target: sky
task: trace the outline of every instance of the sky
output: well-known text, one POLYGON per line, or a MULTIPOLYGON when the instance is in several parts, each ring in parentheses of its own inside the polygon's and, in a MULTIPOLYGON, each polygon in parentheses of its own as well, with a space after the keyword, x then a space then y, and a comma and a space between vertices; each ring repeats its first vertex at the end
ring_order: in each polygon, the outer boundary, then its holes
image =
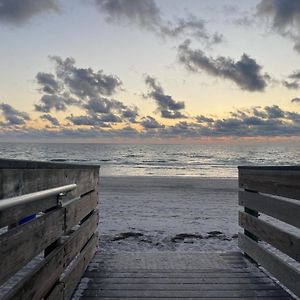
POLYGON ((185 0, 0 0, 0 141, 35 141, 189 143, 222 141, 227 142, 248 141, 299 140, 300 134, 300 0, 185 0))

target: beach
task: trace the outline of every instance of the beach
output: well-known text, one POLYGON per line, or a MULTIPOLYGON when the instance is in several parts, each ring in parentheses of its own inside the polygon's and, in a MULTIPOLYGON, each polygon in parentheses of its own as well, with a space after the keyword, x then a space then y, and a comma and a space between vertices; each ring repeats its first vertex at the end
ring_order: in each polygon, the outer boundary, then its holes
POLYGON ((229 178, 177 177, 139 176, 118 176, 112 177, 100 176, 100 220, 99 224, 100 242, 100 250, 105 251, 209 251, 215 250, 220 251, 238 250, 237 243, 237 234, 239 230, 238 222, 237 179, 229 178))

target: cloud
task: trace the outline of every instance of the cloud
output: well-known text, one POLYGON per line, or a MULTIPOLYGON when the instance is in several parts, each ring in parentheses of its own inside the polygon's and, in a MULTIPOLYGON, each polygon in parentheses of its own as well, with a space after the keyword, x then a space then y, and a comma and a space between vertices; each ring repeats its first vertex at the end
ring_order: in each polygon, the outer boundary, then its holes
POLYGON ((256 15, 268 21, 273 30, 282 36, 288 38, 294 42, 294 49, 300 53, 300 1, 296 0, 261 0, 256 9, 256 15))
POLYGON ((214 119, 209 117, 207 117, 203 115, 198 115, 200 116, 196 116, 195 118, 198 123, 210 123, 214 122, 214 119))
POLYGON ((57 111, 65 111, 66 109, 66 105, 64 97, 53 95, 43 95, 40 100, 39 104, 35 104, 35 110, 39 112, 43 112, 48 113, 54 109, 57 111))
POLYGON ((221 56, 215 58, 207 56, 202 50, 194 50, 190 48, 190 41, 187 40, 178 47, 179 58, 179 62, 183 64, 188 70, 195 73, 203 71, 212 76, 224 78, 232 81, 242 89, 252 92, 257 91, 262 91, 266 88, 269 77, 267 74, 261 74, 262 66, 260 65, 253 59, 246 54, 243 54, 240 60, 236 62, 232 59, 221 56))
POLYGON ((267 115, 270 119, 274 119, 283 118, 285 117, 285 113, 278 105, 274 105, 272 106, 267 106, 265 107, 265 111, 267 115))
POLYGON ((295 90, 300 88, 300 86, 298 82, 296 81, 289 82, 285 80, 281 82, 283 83, 282 84, 288 89, 295 89, 295 90))
POLYGON ((61 88, 60 83, 55 77, 53 74, 47 73, 39 72, 36 76, 37 83, 41 86, 40 91, 49 94, 56 94, 60 92, 61 88))
POLYGON ((83 104, 83 108, 84 108, 91 114, 97 113, 102 114, 110 113, 113 108, 115 108, 119 109, 123 108, 123 104, 121 107, 117 105, 112 101, 104 97, 100 97, 98 98, 94 98, 90 99, 87 103, 83 104))
POLYGON ((298 96, 297 98, 293 98, 291 101, 291 103, 299 103, 300 105, 300 99, 298 96))
POLYGON ((0 0, 0 22, 7 24, 18 25, 22 25, 28 21, 35 16, 43 13, 54 12, 60 12, 60 5, 58 0, 0 0))
POLYGON ((145 80, 145 82, 150 89, 151 90, 147 93, 146 97, 154 99, 158 107, 157 111, 158 110, 163 118, 174 119, 183 118, 187 118, 184 114, 179 111, 182 110, 186 107, 185 106, 184 102, 180 101, 176 101, 169 95, 165 94, 163 89, 159 83, 155 78, 148 75, 146 75, 145 80))
POLYGON ((93 126, 103 128, 111 128, 111 124, 107 122, 118 122, 121 120, 116 118, 114 115, 110 114, 108 115, 106 115, 104 119, 103 117, 96 115, 90 115, 74 116, 72 115, 67 117, 66 119, 70 121, 75 125, 80 126, 93 126))
POLYGON ((100 97, 103 95, 110 95, 116 92, 118 88, 122 84, 120 80, 117 76, 104 74, 102 70, 95 72, 90 68, 85 69, 76 67, 74 59, 69 57, 64 60, 57 56, 50 57, 51 61, 55 63, 55 74, 39 72, 36 76, 36 80, 39 86, 38 90, 43 94, 38 104, 35 105, 35 109, 38 111, 47 113, 54 109, 58 111, 64 111, 71 105, 80 106, 91 97, 100 97))
POLYGON ((286 88, 291 89, 296 89, 294 90, 300 89, 300 70, 296 70, 298 71, 295 71, 291 74, 288 77, 289 80, 293 80, 291 81, 283 80, 282 83, 286 88))
POLYGON ((139 116, 138 109, 137 107, 130 108, 126 107, 122 112, 122 117, 126 119, 131 123, 137 123, 136 117, 137 118, 139 116))
POLYGON ((155 120, 156 119, 150 116, 146 116, 148 117, 143 117, 141 120, 140 124, 146 129, 151 129, 164 128, 165 126, 159 123, 155 120))
POLYGON ((42 115, 39 117, 43 120, 48 121, 54 126, 60 126, 60 123, 57 118, 56 118, 49 114, 45 114, 43 115, 42 115))
POLYGON ((299 80, 300 80, 300 70, 296 70, 298 71, 295 71, 290 75, 289 76, 290 79, 299 80))
POLYGON ((124 25, 132 25, 147 31, 152 32, 160 36, 167 38, 176 38, 190 36, 196 38, 209 44, 215 44, 223 41, 223 35, 216 32, 212 34, 208 33, 205 25, 205 21, 192 14, 187 15, 185 18, 176 18, 175 20, 169 21, 164 19, 161 11, 154 0, 94 0, 99 12, 105 15, 108 22, 118 23, 124 25))
POLYGON ((35 106, 35 110, 39 112, 48 113, 52 111, 67 111, 69 106, 76 106, 86 111, 86 115, 75 116, 71 114, 67 119, 75 125, 79 125, 107 127, 112 126, 108 123, 118 123, 122 122, 137 123, 136 119, 139 115, 136 107, 131 108, 125 105, 121 102, 117 100, 106 98, 118 92, 122 85, 122 81, 115 75, 107 75, 101 70, 95 71, 91 68, 80 68, 76 67, 74 59, 69 57, 65 59, 55 56, 49 57, 55 65, 55 74, 39 72, 36 76, 36 80, 39 86, 39 91, 43 94, 39 101, 35 106))
POLYGON ((69 57, 64 60, 57 56, 53 56, 49 58, 56 64, 56 75, 64 84, 69 90, 73 94, 80 98, 95 97, 102 95, 106 96, 110 96, 115 93, 122 84, 121 80, 117 76, 113 75, 107 75, 103 73, 103 70, 99 70, 95 72, 92 68, 77 68, 75 65, 75 60, 69 57))
POLYGON ((5 121, 4 122, 0 122, 1 125, 5 126, 9 126, 24 125, 30 118, 28 113, 19 111, 14 108, 8 104, 2 103, 0 105, 0 110, 2 111, 2 115, 5 121))
POLYGON ((203 126, 200 131, 204 134, 210 136, 242 136, 246 137, 267 136, 299 136, 300 124, 298 121, 300 117, 300 114, 283 110, 278 105, 274 105, 270 106, 267 106, 263 108, 258 107, 240 111, 232 112, 228 118, 219 119, 215 119, 214 122, 208 124, 208 126, 203 126))
POLYGON ((161 137, 172 137, 185 138, 190 137, 194 138, 209 137, 264 137, 287 136, 300 136, 300 114, 295 112, 286 111, 275 105, 270 106, 260 107, 255 107, 248 109, 237 110, 230 113, 228 117, 222 118, 212 118, 201 115, 196 117, 197 122, 180 122, 172 126, 166 127, 160 130, 159 135, 161 137))
MULTIPOLYGON (((228 137, 232 138, 247 137, 279 137, 300 136, 300 113, 295 112, 282 109, 277 104, 263 107, 255 107, 243 109, 238 109, 229 113, 227 117, 220 118, 214 117, 209 117, 204 115, 196 116, 188 121, 181 121, 173 125, 169 126, 161 124, 151 116, 141 117, 140 124, 143 128, 141 131, 126 125, 121 128, 112 127, 110 123, 96 115, 76 116, 71 115, 67 119, 79 127, 67 125, 58 127, 54 129, 50 128, 36 129, 25 126, 5 126, 0 133, 0 137, 19 138, 29 138, 44 139, 59 138, 64 139, 68 138, 72 139, 97 138, 132 138, 136 139, 141 138, 157 138, 162 139, 173 138, 182 139, 187 138, 228 137), (84 125, 89 125, 89 127, 81 127, 84 125)), ((27 118, 25 114, 4 106, 6 114, 13 115, 19 114, 27 118)), ((3 103, 0 108, 3 109, 3 103)), ((109 118, 109 114, 105 117, 109 118)))
MULTIPOLYGON (((131 108, 125 105, 121 102, 113 99, 109 99, 104 97, 101 97, 96 99, 91 99, 86 103, 81 106, 86 110, 86 111, 93 121, 99 122, 101 123, 106 122, 119 123, 123 121, 133 123, 137 123, 136 119, 139 115, 137 107, 131 108)), ((84 125, 89 125, 88 123, 84 125)))

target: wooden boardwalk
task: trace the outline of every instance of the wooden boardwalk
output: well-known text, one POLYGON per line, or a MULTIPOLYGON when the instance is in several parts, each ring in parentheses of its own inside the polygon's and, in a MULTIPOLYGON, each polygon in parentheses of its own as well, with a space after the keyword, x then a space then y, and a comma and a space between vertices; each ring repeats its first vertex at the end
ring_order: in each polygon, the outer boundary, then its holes
MULTIPOLYGON (((98 243, 99 197, 99 166, 58 164, 8 160, 0 160, 0 298, 4 300, 23 300, 116 299, 292 299, 294 298, 240 252, 224 253, 182 252, 124 252, 118 253, 96 252, 98 243), (28 272, 23 270, 34 261, 28 272)), ((245 231, 238 234, 238 247, 257 263, 262 266, 283 285, 300 298, 300 272, 297 266, 300 261, 300 233, 262 218, 261 213, 299 229, 300 227, 300 167, 287 167, 239 167, 239 205, 245 210, 239 212, 239 224, 245 231), (287 263, 282 255, 287 255, 292 262, 287 263), (265 243, 270 245, 278 251, 265 247, 265 243)))
POLYGON ((180 252, 154 252, 150 253, 140 252, 97 253, 90 263, 79 284, 73 296, 74 300, 81 299, 85 300, 92 299, 215 299, 293 299, 290 295, 256 266, 248 260, 240 252, 220 253, 180 252))

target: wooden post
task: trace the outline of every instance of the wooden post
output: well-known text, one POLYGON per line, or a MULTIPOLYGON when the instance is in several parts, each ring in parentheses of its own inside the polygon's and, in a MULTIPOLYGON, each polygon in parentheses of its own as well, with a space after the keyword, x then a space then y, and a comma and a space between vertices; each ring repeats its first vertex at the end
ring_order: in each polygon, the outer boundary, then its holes
MULTIPOLYGON (((259 216, 259 215, 258 211, 251 209, 247 207, 244 208, 245 213, 247 213, 253 216, 254 217, 258 218, 259 216)), ((244 234, 256 242, 258 242, 258 237, 247 230, 244 230, 244 234)), ((257 191, 253 191, 251 190, 245 189, 245 191, 258 194, 258 192, 257 191)))
MULTIPOLYGON (((251 209, 247 207, 244 207, 244 212, 249 214, 253 216, 254 217, 258 218, 259 216, 259 215, 258 211, 251 209)), ((258 243, 258 237, 252 233, 245 229, 244 230, 244 234, 250 238, 257 243, 258 243)), ((250 256, 245 252, 244 253, 245 257, 246 257, 251 261, 256 264, 258 263, 250 256)), ((258 194, 258 192, 256 191, 245 189, 245 191, 258 194)))

